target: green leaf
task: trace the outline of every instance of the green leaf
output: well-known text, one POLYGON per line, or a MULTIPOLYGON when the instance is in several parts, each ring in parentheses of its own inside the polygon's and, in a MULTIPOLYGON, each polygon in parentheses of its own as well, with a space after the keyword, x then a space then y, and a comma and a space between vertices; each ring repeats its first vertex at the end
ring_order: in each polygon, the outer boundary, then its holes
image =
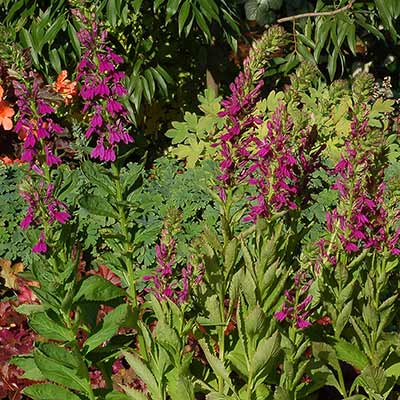
POLYGON ((178 23, 178 27, 179 37, 181 34, 182 30, 189 15, 191 7, 190 1, 188 0, 186 0, 182 5, 179 12, 178 23))
POLYGON ((118 332, 119 328, 126 324, 129 314, 129 304, 121 304, 112 311, 105 316, 101 328, 97 332, 92 335, 85 341, 84 346, 84 350, 86 354, 90 352, 104 342, 108 340, 118 332))
POLYGON ((80 43, 77 37, 77 33, 76 30, 71 22, 68 22, 68 27, 67 29, 70 42, 71 43, 74 50, 78 57, 79 59, 81 56, 81 48, 80 43))
POLYGON ((29 316, 30 315, 38 313, 43 312, 45 311, 45 307, 43 305, 39 304, 28 304, 24 303, 26 304, 22 304, 14 309, 21 314, 29 316))
POLYGON ((167 24, 170 20, 176 13, 179 7, 180 1, 182 0, 168 0, 166 11, 166 22, 167 24))
MULTIPOLYGON (((105 396, 105 400, 131 400, 132 398, 135 399, 134 397, 131 397, 127 394, 115 391, 112 391, 105 396)), ((138 399, 140 400, 147 400, 147 397, 142 393, 140 394, 144 397, 140 398, 138 399)), ((120 387, 124 389, 124 387, 123 385, 119 385, 120 387)))
POLYGON ((317 27, 315 35, 315 39, 314 41, 316 44, 314 52, 314 58, 317 63, 319 62, 320 55, 322 50, 325 48, 325 44, 329 34, 332 26, 331 21, 330 19, 322 19, 321 17, 321 23, 317 23, 317 27))
POLYGON ((60 15, 49 28, 46 29, 46 32, 41 41, 41 43, 45 44, 49 43, 50 45, 54 40, 59 32, 64 26, 66 23, 64 15, 60 15))
POLYGON ((4 20, 4 23, 7 24, 12 21, 14 16, 18 10, 20 10, 25 4, 26 6, 25 0, 19 0, 15 2, 14 3, 11 8, 7 11, 7 15, 4 20))
POLYGON ((149 85, 147 80, 145 76, 140 76, 140 80, 141 80, 144 92, 145 97, 148 104, 151 104, 152 100, 152 96, 151 94, 149 85))
MULTIPOLYGON (((124 399, 120 398, 122 399, 116 398, 115 400, 140 400, 148 400, 148 397, 142 392, 139 391, 133 388, 127 387, 129 386, 120 385, 123 390, 124 390, 126 394, 124 399)), ((113 398, 108 399, 106 396, 106 400, 114 400, 113 398)))
POLYGON ((34 356, 35 362, 38 367, 44 376, 49 380, 54 382, 65 386, 71 389, 76 390, 82 392, 86 394, 90 391, 90 383, 82 377, 78 375, 78 370, 69 368, 48 357, 38 350, 34 350, 34 356))
POLYGON ((270 338, 263 338, 260 342, 255 353, 251 363, 250 372, 254 379, 254 383, 260 380, 260 384, 264 380, 270 371, 275 367, 277 358, 280 352, 280 337, 279 332, 275 332, 270 338))
POLYGON ((206 339, 201 339, 200 338, 199 343, 204 353, 209 364, 217 377, 221 377, 230 387, 232 387, 232 383, 230 377, 229 378, 229 373, 225 367, 223 362, 215 356, 211 354, 211 353, 205 340, 206 339))
POLYGON ((49 58, 52 66, 54 70, 58 73, 62 72, 61 71, 61 61, 57 49, 54 48, 49 51, 49 58))
POLYGON ((229 274, 232 268, 235 264, 237 260, 238 248, 238 240, 234 237, 227 245, 224 252, 224 268, 226 276, 229 274))
POLYGON ((397 33, 395 28, 393 24, 393 16, 390 11, 388 7, 388 1, 386 0, 374 0, 380 16, 385 26, 390 32, 394 41, 395 41, 397 37, 397 33))
POLYGON ((103 197, 98 196, 93 194, 87 194, 79 199, 79 203, 81 207, 87 210, 91 213, 95 215, 110 217, 118 219, 118 214, 109 202, 103 197))
POLYGON ((336 337, 340 337, 340 336, 342 332, 349 320, 350 315, 352 310, 353 301, 349 301, 340 312, 337 319, 336 323, 334 324, 334 328, 336 337))
POLYGON ((335 348, 338 359, 344 361, 358 369, 363 370, 369 363, 367 356, 354 345, 348 342, 343 339, 339 339, 334 346, 335 348))
POLYGON ((155 83, 154 78, 150 70, 148 69, 147 68, 144 72, 144 75, 146 79, 149 89, 149 98, 152 99, 154 95, 155 91, 155 83))
POLYGON ((15 356, 9 360, 9 364, 16 365, 24 371, 22 378, 26 379, 30 379, 36 381, 45 381, 45 378, 37 366, 34 360, 33 355, 21 355, 15 356))
POLYGON ((387 368, 385 370, 385 375, 389 377, 392 376, 399 378, 400 376, 400 362, 396 362, 398 363, 393 364, 387 368))
POLYGON ((292 400, 291 396, 290 395, 287 390, 280 386, 276 388, 274 395, 274 400, 292 400))
POLYGON ((383 368, 369 365, 363 369, 361 373, 357 378, 359 384, 361 381, 363 388, 371 390, 377 394, 383 394, 387 380, 383 368))
POLYGON ((207 23, 202 13, 193 5, 193 10, 196 21, 205 37, 207 41, 210 40, 211 36, 211 34, 207 23))
POLYGON ((251 339, 255 337, 260 337, 264 336, 267 328, 267 319, 265 314, 258 304, 257 304, 255 308, 246 316, 245 321, 245 328, 247 336, 251 339))
POLYGON ((77 302, 82 299, 89 301, 96 301, 105 302, 116 298, 126 296, 126 291, 116 286, 106 279, 102 277, 97 275, 93 275, 85 279, 73 300, 73 302, 77 302))
POLYGON ((332 80, 334 79, 337 67, 337 59, 339 55, 340 48, 339 48, 335 46, 335 47, 332 54, 329 54, 328 61, 328 66, 327 66, 329 74, 330 79, 332 80))
POLYGON ((80 400, 80 397, 66 389, 60 386, 55 385, 47 383, 41 384, 33 384, 27 387, 23 390, 24 395, 28 396, 34 400, 53 400, 57 399, 61 400, 80 400))
POLYGON ((348 45, 350 49, 354 56, 356 56, 356 26, 354 22, 353 24, 349 24, 349 26, 347 30, 347 34, 346 37, 348 45))
POLYGON ((140 358, 136 354, 127 352, 122 352, 126 360, 133 369, 138 377, 141 378, 146 385, 151 395, 155 397, 158 392, 158 385, 156 380, 153 374, 140 358))
POLYGON ((117 21, 117 9, 116 0, 108 0, 107 5, 106 12, 108 23, 109 21, 111 25, 114 29, 116 27, 117 21))
POLYGON ((212 19, 216 21, 220 24, 220 19, 218 13, 218 7, 215 2, 214 0, 198 0, 200 5, 202 14, 209 20, 211 21, 212 19))
POLYGON ((66 367, 73 369, 79 369, 80 365, 80 360, 76 358, 76 355, 75 355, 64 347, 59 345, 55 343, 43 343, 39 345, 40 351, 46 356, 66 367))
POLYGON ((151 67, 150 70, 153 76, 157 82, 160 90, 163 95, 166 96, 168 95, 168 91, 166 82, 160 73, 155 68, 151 67))
POLYGON ((29 321, 31 328, 37 332, 40 335, 48 339, 65 341, 69 342, 75 340, 75 335, 68 329, 56 322, 48 316, 45 312, 34 314, 34 315, 30 317, 29 321))
POLYGON ((140 77, 136 82, 133 93, 131 96, 131 100, 132 100, 135 106, 136 111, 139 112, 142 99, 143 89, 142 79, 141 81, 140 77))
POLYGON ((113 196, 115 195, 114 183, 108 175, 108 171, 103 167, 93 162, 89 161, 85 161, 81 167, 83 173, 89 182, 96 185, 106 193, 108 193, 113 196))
POLYGON ((179 369, 176 368, 167 374, 168 386, 168 393, 172 400, 194 400, 195 398, 193 385, 188 378, 188 377, 183 374, 179 369))
POLYGON ((247 0, 244 5, 246 19, 250 21, 254 21, 257 19, 258 5, 258 1, 256 0, 247 0))

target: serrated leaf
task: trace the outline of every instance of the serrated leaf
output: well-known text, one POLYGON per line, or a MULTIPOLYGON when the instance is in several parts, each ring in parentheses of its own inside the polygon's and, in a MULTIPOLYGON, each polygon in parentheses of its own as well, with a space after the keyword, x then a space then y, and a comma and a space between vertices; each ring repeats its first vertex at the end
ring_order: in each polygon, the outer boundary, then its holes
POLYGON ((32 355, 21 355, 15 356, 8 361, 12 365, 16 365, 24 371, 22 378, 37 381, 45 381, 45 378, 37 366, 32 355))
POLYGON ((258 345, 255 353, 253 358, 251 362, 250 372, 254 379, 254 381, 261 380, 260 383, 264 380, 269 372, 275 367, 277 358, 280 352, 280 337, 279 332, 275 332, 270 338, 263 338, 258 345))
POLYGON ((60 386, 48 383, 43 383, 39 384, 33 384, 23 389, 23 393, 28 396, 34 400, 53 400, 57 399, 68 400, 80 400, 80 397, 66 389, 60 386))
POLYGON ((129 304, 120 304, 113 310, 105 316, 102 324, 100 329, 95 333, 90 336, 84 343, 84 350, 86 354, 90 352, 104 342, 108 340, 118 332, 119 328, 126 324, 129 314, 129 304))
POLYGON ((335 333, 336 337, 340 337, 340 336, 342 332, 349 320, 350 315, 352 310, 353 301, 349 301, 340 312, 338 316, 337 320, 334 326, 335 333))
POLYGON ((40 335, 48 339, 58 340, 67 342, 75 340, 75 335, 68 329, 56 322, 48 316, 45 312, 41 312, 33 315, 30 317, 29 321, 31 328, 37 332, 40 335))
POLYGON ((199 343, 204 353, 209 364, 217 377, 221 377, 230 387, 232 387, 232 383, 230 377, 229 378, 229 373, 225 367, 223 362, 215 356, 211 354, 211 353, 208 348, 208 346, 205 340, 206 339, 201 339, 200 338, 199 343))
POLYGON ((79 391, 85 394, 89 393, 90 387, 90 383, 82 377, 78 375, 78 370, 69 368, 46 356, 39 350, 34 350, 34 359, 36 364, 44 376, 49 380, 54 382, 65 386, 71 389, 79 391))
POLYGON ((146 385, 151 395, 155 397, 158 392, 158 385, 156 380, 153 374, 141 359, 135 354, 127 352, 122 352, 125 358, 128 363, 133 369, 139 378, 141 378, 146 385))
POLYGON ((369 363, 367 356, 354 345, 348 342, 343 339, 339 339, 335 344, 335 348, 338 359, 344 361, 353 366, 361 370, 366 367, 369 363))
POLYGON ((82 282, 81 286, 78 291, 73 300, 73 302, 77 302, 83 299, 87 301, 96 301, 105 302, 116 298, 126 296, 126 291, 116 286, 106 279, 98 275, 94 275, 87 278, 82 282))
POLYGON ((79 199, 79 203, 81 207, 85 209, 91 213, 95 215, 110 217, 118 219, 118 214, 109 202, 103 197, 98 196, 93 194, 86 194, 79 199))

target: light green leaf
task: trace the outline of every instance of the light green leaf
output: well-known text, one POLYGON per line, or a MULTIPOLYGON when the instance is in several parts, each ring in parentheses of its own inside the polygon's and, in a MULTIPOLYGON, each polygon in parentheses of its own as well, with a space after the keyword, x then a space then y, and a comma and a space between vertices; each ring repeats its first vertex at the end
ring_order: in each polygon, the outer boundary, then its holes
POLYGON ((66 389, 60 386, 52 384, 46 383, 41 384, 34 384, 27 387, 22 392, 27 396, 28 396, 34 400, 53 400, 57 399, 61 400, 80 400, 80 397, 66 389))
POLYGON ((30 317, 29 321, 31 328, 37 332, 40 335, 48 339, 65 341, 69 342, 75 340, 75 335, 68 329, 56 322, 48 316, 45 312, 41 312, 33 315, 30 317))
POLYGON ((121 304, 105 316, 100 330, 92 335, 85 341, 84 346, 84 350, 86 354, 90 352, 104 342, 108 340, 118 332, 119 328, 126 324, 129 314, 129 304, 121 304))
POLYGON ((49 380, 67 387, 81 392, 87 395, 90 390, 90 382, 86 380, 82 377, 78 375, 78 370, 69 368, 50 358, 40 351, 35 349, 34 354, 34 359, 36 364, 44 376, 49 380))
POLYGON ((102 277, 97 275, 93 275, 85 279, 73 300, 74 302, 78 302, 79 300, 84 299, 88 301, 99 301, 103 302, 111 300, 116 298, 126 296, 126 291, 116 286, 106 279, 102 277))
POLYGON ((128 352, 122 352, 126 360, 133 369, 137 375, 141 378, 146 385, 152 396, 156 396, 158 392, 158 385, 156 380, 154 376, 149 369, 144 363, 136 354, 128 352))
POLYGON ((86 194, 79 199, 79 203, 81 207, 87 210, 91 213, 95 215, 110 217, 118 219, 118 214, 111 204, 103 197, 97 195, 91 194, 86 194))
POLYGON ((179 12, 178 23, 178 28, 179 36, 180 36, 186 21, 189 15, 191 7, 191 4, 189 0, 186 0, 182 5, 179 12))

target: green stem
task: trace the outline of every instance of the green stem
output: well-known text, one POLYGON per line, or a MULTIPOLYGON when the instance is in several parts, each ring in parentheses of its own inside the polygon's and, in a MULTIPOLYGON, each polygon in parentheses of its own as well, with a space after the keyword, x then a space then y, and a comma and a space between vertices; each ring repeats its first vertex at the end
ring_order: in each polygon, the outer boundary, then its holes
MULTIPOLYGON (((224 363, 225 341, 225 333, 224 335, 225 327, 225 307, 224 303, 225 299, 225 284, 220 285, 219 297, 220 317, 222 324, 219 328, 218 340, 219 352, 219 358, 223 364, 224 363)), ((222 376, 218 376, 218 383, 219 391, 222 395, 224 392, 224 380, 222 376)))
POLYGON ((127 291, 129 298, 131 299, 132 305, 135 309, 137 307, 136 290, 136 284, 134 276, 134 270, 132 256, 132 252, 130 246, 130 237, 128 229, 127 219, 124 207, 122 203, 124 200, 123 196, 123 192, 120 180, 120 171, 116 164, 112 164, 112 169, 115 179, 116 197, 118 205, 117 205, 121 230, 124 240, 125 260, 126 260, 128 288, 127 291))

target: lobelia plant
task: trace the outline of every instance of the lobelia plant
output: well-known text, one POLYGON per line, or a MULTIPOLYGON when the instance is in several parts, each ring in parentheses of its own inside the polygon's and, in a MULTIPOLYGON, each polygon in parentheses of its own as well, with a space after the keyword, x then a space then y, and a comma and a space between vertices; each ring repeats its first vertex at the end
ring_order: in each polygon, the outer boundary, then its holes
MULTIPOLYGON (((150 182, 143 190, 144 162, 127 162, 136 156, 123 98, 126 93, 120 69, 124 60, 113 51, 101 22, 93 24, 82 18, 83 29, 78 34, 84 52, 77 73, 82 110, 80 122, 87 150, 78 172, 61 165, 63 156, 57 147, 59 135, 66 130, 58 121, 58 110, 67 107, 78 85, 65 81, 65 74, 51 86, 43 84, 36 74, 21 74, 14 82, 18 111, 16 128, 25 136, 23 158, 29 165, 29 176, 20 189, 29 209, 21 224, 34 238, 32 261, 26 276, 33 283, 31 290, 38 300, 18 307, 38 336, 31 354, 17 355, 12 361, 33 383, 22 392, 33 399, 192 400, 204 397, 208 400, 283 400, 314 399, 329 387, 342 399, 386 399, 395 394, 399 373, 397 305, 398 295, 398 260, 400 229, 397 193, 384 172, 393 156, 389 141, 391 102, 369 98, 370 76, 360 76, 351 89, 341 82, 327 86, 314 80, 315 67, 304 63, 291 78, 292 85, 285 93, 271 91, 264 100, 263 68, 287 45, 287 35, 280 27, 272 27, 253 45, 243 71, 231 86, 231 95, 222 101, 219 116, 225 127, 210 138, 218 155, 220 173, 204 188, 206 203, 219 207, 219 215, 207 218, 204 205, 193 214, 186 209, 195 205, 164 200, 169 209, 149 209, 145 199, 153 194, 150 182), (96 250, 96 261, 81 249, 79 216, 83 209, 89 215, 103 217, 107 222, 99 231, 102 241, 96 250), (180 230, 192 221, 204 220, 201 236, 189 241, 180 230), (150 240, 161 230, 155 249, 155 269, 150 271, 144 259, 150 240), (87 179, 87 191, 78 190, 79 199, 66 195, 80 173, 87 179), (149 234, 144 218, 157 212, 165 218, 149 234), (355 377, 349 384, 345 372, 346 367, 354 370, 355 377)), ((154 187, 160 183, 152 176, 154 187)))

